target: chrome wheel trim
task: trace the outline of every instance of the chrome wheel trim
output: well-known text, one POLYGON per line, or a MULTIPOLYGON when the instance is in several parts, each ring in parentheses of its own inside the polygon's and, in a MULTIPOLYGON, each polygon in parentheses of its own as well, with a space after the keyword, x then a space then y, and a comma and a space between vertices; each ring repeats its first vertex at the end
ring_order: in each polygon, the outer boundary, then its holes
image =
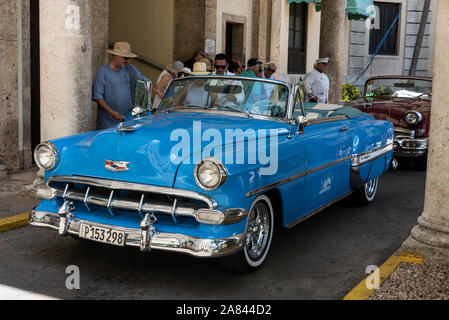
POLYGON ((257 267, 261 265, 265 259, 270 247, 273 233, 273 209, 270 201, 268 197, 264 195, 257 198, 253 203, 248 217, 244 250, 245 257, 248 264, 253 267, 257 267))
POLYGON ((373 201, 375 197, 377 191, 378 185, 378 178, 376 178, 369 181, 365 184, 365 196, 368 201, 373 201))

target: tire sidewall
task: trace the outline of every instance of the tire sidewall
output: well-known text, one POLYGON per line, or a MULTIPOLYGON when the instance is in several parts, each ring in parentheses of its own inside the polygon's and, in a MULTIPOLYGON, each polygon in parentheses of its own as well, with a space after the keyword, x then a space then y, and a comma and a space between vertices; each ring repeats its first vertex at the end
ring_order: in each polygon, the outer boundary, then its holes
MULTIPOLYGON (((265 260, 270 248, 272 240, 274 227, 274 213, 271 201, 266 195, 259 195, 254 201, 251 207, 249 212, 251 213, 254 207, 258 202, 262 201, 266 203, 268 207, 270 214, 270 228, 268 241, 264 250, 263 254, 257 261, 253 261, 249 256, 247 250, 246 241, 245 237, 245 245, 243 249, 244 256, 245 260, 249 267, 256 268, 261 266, 265 260)), ((248 228, 249 217, 248 216, 246 228, 246 233, 248 228)))
POLYGON ((363 190, 363 195, 365 199, 364 200, 368 203, 369 203, 373 202, 377 194, 377 192, 379 184, 379 178, 376 178, 369 181, 364 185, 363 190), (367 185, 374 180, 376 183, 375 189, 373 194, 370 197, 367 193, 367 185))

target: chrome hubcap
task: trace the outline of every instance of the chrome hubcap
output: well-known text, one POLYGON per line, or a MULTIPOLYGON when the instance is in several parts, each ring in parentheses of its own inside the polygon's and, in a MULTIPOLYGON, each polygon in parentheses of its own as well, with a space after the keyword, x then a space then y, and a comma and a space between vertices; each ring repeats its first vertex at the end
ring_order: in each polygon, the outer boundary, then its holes
POLYGON ((365 184, 365 193, 367 197, 367 198, 371 200, 375 194, 377 190, 378 178, 377 178, 370 181, 365 184))
POLYGON ((251 212, 249 216, 247 232, 246 239, 246 249, 249 256, 254 261, 258 260, 261 255, 263 255, 266 245, 267 245, 270 232, 270 216, 269 211, 265 204, 259 201, 254 207, 251 212))

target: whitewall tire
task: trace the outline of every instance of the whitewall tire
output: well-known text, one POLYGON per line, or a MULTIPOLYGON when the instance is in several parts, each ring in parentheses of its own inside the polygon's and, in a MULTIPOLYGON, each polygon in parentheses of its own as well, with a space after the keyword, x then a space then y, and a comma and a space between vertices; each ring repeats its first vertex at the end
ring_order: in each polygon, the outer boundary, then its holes
POLYGON ((274 226, 274 213, 272 204, 269 198, 265 195, 259 195, 254 201, 249 212, 247 220, 245 244, 242 251, 233 255, 221 258, 220 259, 220 264, 227 270, 240 273, 250 273, 260 268, 266 259, 272 242, 274 226))

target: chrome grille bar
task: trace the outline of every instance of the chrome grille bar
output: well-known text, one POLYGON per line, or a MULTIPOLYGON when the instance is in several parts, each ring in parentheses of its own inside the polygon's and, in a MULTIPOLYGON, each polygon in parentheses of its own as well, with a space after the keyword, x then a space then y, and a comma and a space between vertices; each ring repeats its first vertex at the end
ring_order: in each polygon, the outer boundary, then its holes
POLYGON ((113 213, 113 208, 111 206, 111 202, 112 204, 114 194, 114 190, 112 190, 109 197, 107 205, 107 208, 111 216, 115 216, 114 211, 113 213))
MULTIPOLYGON (((138 212, 138 214, 156 212, 163 213, 171 215, 175 214, 181 216, 191 217, 195 218, 195 208, 176 207, 173 213, 173 206, 157 203, 148 203, 144 201, 144 195, 142 195, 140 202, 135 201, 121 200, 112 198, 115 192, 111 191, 109 198, 90 195, 87 199, 83 193, 71 191, 66 191, 66 198, 69 200, 82 202, 88 205, 95 205, 108 208, 109 212, 113 214, 113 209, 120 210, 126 210, 138 212)), ((63 193, 60 189, 55 191, 56 196, 63 196, 63 193)))
POLYGON ((187 190, 156 186, 134 183, 88 177, 72 176, 54 176, 49 178, 48 183, 50 187, 52 182, 71 183, 104 188, 112 190, 124 190, 141 192, 159 194, 202 201, 208 205, 210 209, 216 208, 217 204, 215 200, 206 195, 187 190))

